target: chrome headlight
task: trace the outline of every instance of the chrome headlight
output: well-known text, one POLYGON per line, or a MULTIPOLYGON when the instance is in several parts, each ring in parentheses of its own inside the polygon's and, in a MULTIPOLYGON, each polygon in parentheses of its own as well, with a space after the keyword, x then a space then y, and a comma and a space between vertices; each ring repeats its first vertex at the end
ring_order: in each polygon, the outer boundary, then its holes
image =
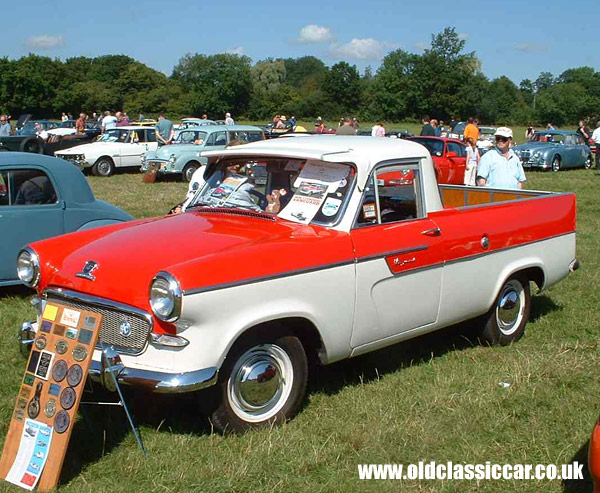
POLYGON ((35 287, 38 283, 40 278, 40 265, 39 258, 36 252, 29 247, 25 247, 19 254, 17 260, 17 275, 22 282, 31 287, 35 287))
POLYGON ((541 151, 536 151, 533 153, 533 157, 535 158, 539 158, 541 154, 541 151))
POLYGON ((161 271, 153 278, 150 287, 149 298, 151 307, 156 316, 160 319, 169 322, 173 322, 177 320, 181 314, 183 294, 179 283, 176 278, 167 272, 161 271))

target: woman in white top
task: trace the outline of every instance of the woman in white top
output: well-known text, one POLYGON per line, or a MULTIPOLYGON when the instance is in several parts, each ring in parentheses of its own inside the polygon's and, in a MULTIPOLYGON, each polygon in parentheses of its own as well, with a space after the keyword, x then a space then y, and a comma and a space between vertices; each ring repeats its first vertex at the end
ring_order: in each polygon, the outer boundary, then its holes
POLYGON ((469 137, 468 136, 466 144, 466 153, 467 151, 466 165, 464 179, 464 185, 471 186, 476 186, 476 179, 477 169, 480 158, 479 151, 473 138, 469 137))

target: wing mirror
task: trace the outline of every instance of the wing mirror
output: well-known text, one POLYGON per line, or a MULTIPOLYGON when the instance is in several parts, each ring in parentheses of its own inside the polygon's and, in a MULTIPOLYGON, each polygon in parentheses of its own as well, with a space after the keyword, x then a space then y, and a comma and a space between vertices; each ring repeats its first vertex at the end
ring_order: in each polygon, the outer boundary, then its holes
POLYGON ((447 151, 446 157, 451 158, 457 157, 457 153, 452 151, 448 152, 447 151))

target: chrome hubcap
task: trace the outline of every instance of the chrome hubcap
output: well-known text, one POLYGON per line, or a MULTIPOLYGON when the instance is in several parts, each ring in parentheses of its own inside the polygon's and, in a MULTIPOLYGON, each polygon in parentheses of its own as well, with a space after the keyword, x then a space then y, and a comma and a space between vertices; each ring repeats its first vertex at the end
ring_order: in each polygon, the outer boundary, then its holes
POLYGON ((101 161, 98 165, 98 170, 100 174, 104 175, 108 173, 110 168, 110 167, 109 163, 105 161, 101 161))
POLYGON ((511 280, 502 289, 497 306, 496 312, 496 316, 499 330, 506 335, 510 335, 516 331, 519 326, 522 319, 525 299, 524 289, 521 283, 516 280, 511 280))
POLYGON ((191 167, 189 168, 187 168, 186 173, 186 177, 185 177, 188 182, 192 180, 191 179, 193 175, 197 168, 191 167))
POLYGON ((264 344, 250 349, 239 358, 234 367, 228 382, 228 395, 233 412, 242 419, 249 422, 260 422, 271 418, 282 408, 289 396, 293 381, 293 370, 292 363, 287 353, 277 346, 272 344, 264 344))

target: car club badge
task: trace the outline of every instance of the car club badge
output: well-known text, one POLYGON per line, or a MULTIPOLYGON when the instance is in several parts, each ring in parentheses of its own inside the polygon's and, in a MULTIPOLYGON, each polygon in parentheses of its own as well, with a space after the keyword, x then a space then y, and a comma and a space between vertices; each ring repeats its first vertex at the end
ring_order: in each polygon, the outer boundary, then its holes
POLYGON ((96 277, 92 273, 98 268, 98 264, 92 260, 87 260, 81 272, 77 273, 76 277, 87 279, 91 281, 95 281, 96 277))
POLYGON ((119 326, 119 334, 123 336, 124 337, 129 337, 131 333, 132 329, 131 325, 128 321, 124 320, 122 320, 119 326))
POLYGON ((56 415, 54 422, 54 428, 56 432, 60 434, 65 432, 69 426, 70 420, 69 414, 65 411, 61 409, 56 415))
POLYGON ((56 382, 60 382, 64 379, 67 374, 68 368, 66 361, 62 360, 58 360, 55 364, 52 370, 52 377, 56 382))
POLYGON ((77 345, 74 349, 72 353, 75 360, 79 362, 83 361, 87 356, 87 350, 81 345, 77 345))
POLYGON ((75 403, 76 399, 76 394, 73 388, 69 387, 65 387, 61 393, 60 398, 60 403, 63 409, 67 410, 72 408, 75 403))

